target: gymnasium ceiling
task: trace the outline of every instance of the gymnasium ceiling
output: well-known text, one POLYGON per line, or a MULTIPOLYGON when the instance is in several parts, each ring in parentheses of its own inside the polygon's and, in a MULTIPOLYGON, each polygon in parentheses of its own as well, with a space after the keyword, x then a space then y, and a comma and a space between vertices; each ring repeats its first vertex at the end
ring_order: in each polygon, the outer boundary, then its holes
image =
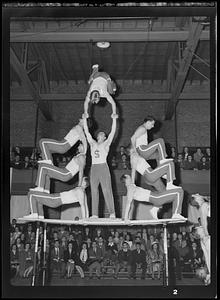
MULTIPOLYGON (((44 84, 39 86, 44 88, 44 93, 49 81, 73 81, 77 84, 86 83, 90 74, 92 65, 98 63, 103 70, 107 72, 122 85, 126 81, 138 81, 142 83, 146 81, 173 81, 172 87, 179 84, 183 86, 186 79, 191 85, 195 81, 202 83, 210 79, 210 20, 205 17, 182 17, 110 18, 85 19, 43 18, 33 18, 11 19, 10 28, 10 50, 16 57, 10 60, 10 80, 21 85, 27 75, 31 83, 41 80, 38 70, 43 69, 44 84), (106 49, 101 49, 95 44, 100 41, 110 41, 110 47, 106 49), (25 74, 21 75, 21 70, 17 64, 23 65, 25 74)), ((178 93, 178 86, 176 88, 173 94, 178 93)), ((168 92, 173 92, 169 86, 168 92)), ((50 92, 48 87, 46 93, 50 92)))

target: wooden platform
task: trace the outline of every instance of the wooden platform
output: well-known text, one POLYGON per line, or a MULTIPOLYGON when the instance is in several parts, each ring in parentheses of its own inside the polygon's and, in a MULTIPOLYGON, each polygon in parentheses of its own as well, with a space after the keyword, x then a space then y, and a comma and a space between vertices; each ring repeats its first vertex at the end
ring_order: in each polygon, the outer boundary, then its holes
POLYGON ((51 224, 58 224, 73 225, 71 224, 78 225, 86 225, 84 226, 93 225, 97 225, 110 226, 115 225, 119 226, 124 225, 130 226, 135 225, 163 225, 181 223, 185 223, 187 220, 187 218, 183 219, 173 219, 143 220, 131 220, 125 221, 119 218, 114 219, 106 218, 90 218, 78 220, 77 221, 73 220, 50 219, 34 219, 18 218, 19 221, 28 222, 39 222, 51 224))

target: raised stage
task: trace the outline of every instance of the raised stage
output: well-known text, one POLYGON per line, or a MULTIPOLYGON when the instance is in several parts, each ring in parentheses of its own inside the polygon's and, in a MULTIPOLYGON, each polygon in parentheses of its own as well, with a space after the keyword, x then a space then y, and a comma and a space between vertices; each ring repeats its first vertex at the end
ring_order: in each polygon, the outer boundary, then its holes
POLYGON ((111 226, 116 225, 116 226, 121 225, 119 226, 124 225, 128 226, 137 225, 163 225, 181 223, 185 223, 187 220, 187 218, 183 219, 173 219, 143 220, 131 220, 125 221, 119 218, 114 219, 106 218, 93 218, 95 219, 90 218, 77 220, 71 220, 51 219, 34 219, 18 218, 19 221, 28 222, 41 222, 49 224, 58 224, 73 225, 71 224, 78 225, 86 225, 84 226, 93 225, 111 226))

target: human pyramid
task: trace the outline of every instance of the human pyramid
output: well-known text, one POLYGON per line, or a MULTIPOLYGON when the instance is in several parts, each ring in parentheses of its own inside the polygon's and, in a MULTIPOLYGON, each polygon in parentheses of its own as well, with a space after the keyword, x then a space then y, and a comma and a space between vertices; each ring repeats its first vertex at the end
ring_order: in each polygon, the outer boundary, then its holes
MULTIPOLYGON (((38 161, 39 165, 36 181, 36 187, 29 190, 28 195, 31 213, 23 218, 28 219, 44 219, 43 205, 54 208, 67 204, 79 203, 81 208, 82 219, 90 218, 95 219, 99 218, 98 214, 99 196, 99 184, 101 185, 106 205, 109 212, 109 219, 116 219, 112 189, 110 172, 107 162, 107 158, 116 130, 116 121, 118 117, 116 110, 116 105, 111 95, 114 95, 116 91, 116 84, 106 72, 99 72, 99 65, 94 65, 92 73, 88 81, 89 85, 89 89, 84 104, 84 112, 78 124, 72 128, 66 136, 61 141, 45 138, 41 139, 39 143, 42 155, 42 160, 38 161), (106 98, 112 107, 112 126, 108 138, 104 132, 99 132, 96 139, 93 138, 89 131, 87 119, 90 116, 88 111, 90 106, 99 102, 101 98, 106 98), (57 179, 66 182, 73 178, 77 173, 79 177, 78 186, 73 189, 59 193, 50 193, 50 179, 57 179), (62 154, 66 152, 78 142, 80 142, 78 148, 78 152, 63 169, 53 165, 52 153, 58 153, 62 154), (86 189, 89 185, 89 179, 84 176, 84 169, 86 164, 87 142, 90 146, 90 150, 92 159, 92 163, 90 173, 90 181, 92 201, 92 215, 89 216, 86 193, 86 189)), ((132 168, 131 175, 122 175, 121 180, 125 185, 127 189, 127 198, 124 217, 122 215, 123 220, 128 221, 131 217, 131 205, 133 200, 150 203, 152 219, 157 219, 157 213, 159 209, 163 204, 172 202, 172 219, 186 219, 181 215, 183 196, 183 191, 181 187, 173 185, 173 181, 175 178, 175 172, 173 160, 167 158, 165 146, 163 139, 157 139, 149 143, 147 131, 154 127, 155 121, 154 117, 148 116, 142 125, 138 127, 131 138, 130 156, 131 168, 132 168), (155 192, 135 185, 135 178, 136 172, 140 173, 148 184, 154 187, 155 192), (157 166, 154 170, 147 162, 147 159, 157 159, 157 166), (165 178, 167 182, 166 187, 160 177, 165 178)))

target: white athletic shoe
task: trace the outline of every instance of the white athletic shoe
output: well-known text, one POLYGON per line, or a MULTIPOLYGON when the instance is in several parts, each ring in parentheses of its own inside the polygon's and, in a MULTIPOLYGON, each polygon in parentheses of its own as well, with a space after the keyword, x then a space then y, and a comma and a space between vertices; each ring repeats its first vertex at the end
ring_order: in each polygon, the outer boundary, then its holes
POLYGON ((53 162, 50 160, 39 160, 38 163, 44 163, 48 164, 53 165, 53 162))
POLYGON ((99 217, 97 215, 93 215, 89 218, 94 219, 99 217))
POLYGON ((172 219, 184 219, 186 218, 181 215, 182 214, 175 213, 177 214, 173 214, 172 219))
POLYGON ((150 210, 151 214, 153 218, 154 219, 158 220, 157 214, 159 209, 158 207, 153 206, 150 210))
POLYGON ((39 215, 38 218, 40 219, 44 219, 44 216, 39 215))
POLYGON ((166 190, 170 190, 180 188, 182 187, 177 186, 170 182, 168 182, 166 186, 166 190))
POLYGON ((168 158, 160 160, 160 164, 162 164, 173 161, 173 159, 171 158, 166 159, 168 158))
POLYGON ((41 187, 37 187, 33 188, 28 189, 31 191, 35 191, 44 192, 45 190, 41 187))
POLYGON ((162 178, 167 179, 167 175, 165 173, 162 177, 162 178))
POLYGON ((44 188, 44 192, 48 194, 50 194, 50 191, 45 189, 44 188))
POLYGON ((28 219, 38 219, 38 214, 37 213, 33 213, 25 216, 23 216, 23 218, 28 219))
POLYGON ((115 213, 111 213, 113 214, 110 214, 109 218, 111 219, 115 219, 116 218, 115 213))

